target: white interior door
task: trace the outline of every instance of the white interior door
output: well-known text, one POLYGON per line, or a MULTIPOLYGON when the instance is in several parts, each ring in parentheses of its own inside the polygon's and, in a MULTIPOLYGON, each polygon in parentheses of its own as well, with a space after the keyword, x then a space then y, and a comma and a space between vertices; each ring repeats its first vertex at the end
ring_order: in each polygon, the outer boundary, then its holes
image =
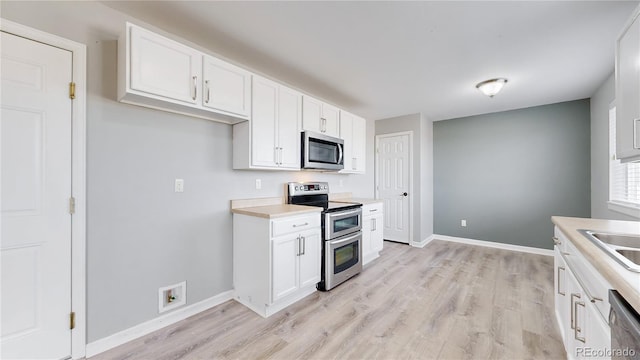
POLYGON ((1 288, 1 358, 33 359, 38 358, 59 359, 71 356, 71 331, 69 327, 69 316, 71 309, 71 216, 69 210, 69 200, 71 193, 71 141, 72 107, 68 89, 72 78, 72 52, 2 32, 1 71, 2 86, 0 133, 1 169, 1 201, 2 223, 0 248, 2 279, 1 288))
POLYGON ((410 175, 411 147, 409 134, 390 135, 377 136, 377 152, 378 159, 377 184, 378 198, 384 201, 384 239, 394 241, 406 243, 410 243, 410 225, 411 221, 410 206, 410 175))

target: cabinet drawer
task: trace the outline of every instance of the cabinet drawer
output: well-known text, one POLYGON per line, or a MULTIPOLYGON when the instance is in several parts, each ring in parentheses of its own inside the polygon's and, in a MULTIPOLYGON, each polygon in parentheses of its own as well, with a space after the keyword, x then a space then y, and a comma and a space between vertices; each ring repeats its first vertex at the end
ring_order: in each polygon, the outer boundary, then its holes
POLYGON ((383 212, 383 203, 381 202, 377 202, 379 203, 374 203, 363 205, 362 212, 363 212, 363 216, 367 216, 372 215, 379 214, 383 212))
POLYGON ((281 219, 276 220, 272 220, 272 237, 276 237, 290 233, 304 231, 316 227, 320 227, 320 215, 318 212, 317 214, 289 217, 281 219))
POLYGON ((608 318, 610 306, 608 300, 608 290, 613 287, 603 277, 576 248, 569 240, 566 240, 565 250, 564 254, 567 265, 579 283, 581 288, 587 296, 587 301, 593 303, 593 307, 599 312, 603 321, 608 322, 608 318))

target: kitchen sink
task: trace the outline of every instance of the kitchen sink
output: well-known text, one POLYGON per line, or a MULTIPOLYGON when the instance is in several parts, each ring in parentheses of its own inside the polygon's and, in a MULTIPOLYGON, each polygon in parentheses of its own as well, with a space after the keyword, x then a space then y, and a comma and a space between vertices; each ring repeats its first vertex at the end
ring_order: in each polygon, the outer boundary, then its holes
POLYGON ((579 230, 580 233, 603 250, 606 254, 625 267, 627 270, 640 273, 640 235, 608 233, 588 230, 579 230))

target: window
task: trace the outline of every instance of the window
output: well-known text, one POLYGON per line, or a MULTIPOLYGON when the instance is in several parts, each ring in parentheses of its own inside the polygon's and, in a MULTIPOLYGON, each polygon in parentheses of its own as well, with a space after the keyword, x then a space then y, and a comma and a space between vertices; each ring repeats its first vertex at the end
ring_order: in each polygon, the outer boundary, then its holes
POLYGON ((631 216, 640 217, 640 163, 622 163, 616 159, 616 108, 612 107, 609 112, 609 155, 610 184, 609 209, 624 213, 631 216))

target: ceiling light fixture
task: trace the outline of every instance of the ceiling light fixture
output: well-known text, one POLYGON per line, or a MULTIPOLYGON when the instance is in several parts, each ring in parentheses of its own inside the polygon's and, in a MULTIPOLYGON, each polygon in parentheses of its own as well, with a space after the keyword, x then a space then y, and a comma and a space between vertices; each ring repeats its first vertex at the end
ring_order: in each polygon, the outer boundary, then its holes
POLYGON ((476 87, 478 89, 483 93, 491 98, 501 91, 501 90, 508 80, 505 78, 497 78, 484 81, 477 84, 476 87))

